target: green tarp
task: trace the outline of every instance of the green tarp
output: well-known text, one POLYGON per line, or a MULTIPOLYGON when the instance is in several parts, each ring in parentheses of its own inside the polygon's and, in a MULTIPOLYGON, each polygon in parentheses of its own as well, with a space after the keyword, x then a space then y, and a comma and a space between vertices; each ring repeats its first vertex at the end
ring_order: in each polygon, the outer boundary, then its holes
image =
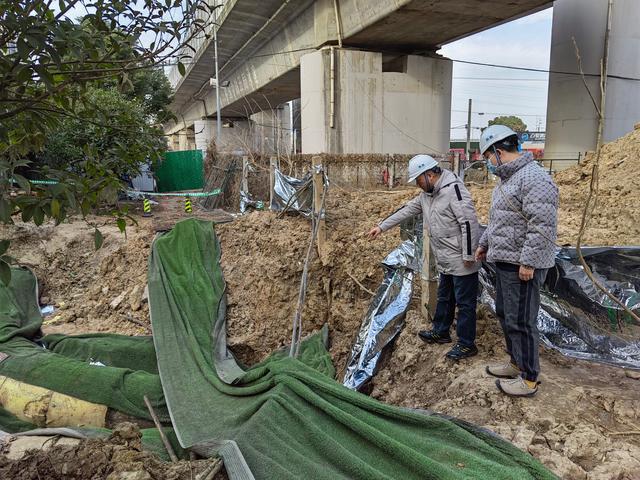
POLYGON ((261 479, 290 479, 303 477, 317 479, 457 479, 466 478, 499 479, 549 479, 555 477, 532 457, 496 436, 463 422, 390 406, 348 389, 333 380, 333 366, 319 334, 304 342, 300 360, 278 354, 244 372, 228 356, 224 339, 224 285, 219 264, 220 251, 212 223, 191 219, 177 224, 172 231, 154 241, 149 269, 149 298, 158 365, 166 400, 176 433, 183 446, 210 452, 227 439, 236 442, 254 476, 261 479))

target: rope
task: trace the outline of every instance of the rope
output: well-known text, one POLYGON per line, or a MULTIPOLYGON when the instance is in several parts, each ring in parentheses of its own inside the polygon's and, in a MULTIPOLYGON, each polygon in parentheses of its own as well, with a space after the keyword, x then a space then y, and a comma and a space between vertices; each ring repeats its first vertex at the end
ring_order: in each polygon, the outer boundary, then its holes
POLYGON ((218 188, 208 192, 191 192, 177 193, 173 192, 165 193, 151 192, 147 192, 131 190, 127 190, 126 193, 134 195, 151 196, 151 197, 162 196, 185 197, 208 197, 218 195, 221 193, 221 189, 218 188))

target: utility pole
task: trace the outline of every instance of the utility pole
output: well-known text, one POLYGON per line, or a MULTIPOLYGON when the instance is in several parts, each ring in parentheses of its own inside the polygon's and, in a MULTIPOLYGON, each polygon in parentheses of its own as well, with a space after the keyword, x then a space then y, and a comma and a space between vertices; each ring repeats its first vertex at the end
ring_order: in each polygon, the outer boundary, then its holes
POLYGON ((469 99, 468 108, 467 134, 466 143, 466 160, 469 165, 471 161, 470 156, 470 151, 471 129, 471 125, 472 103, 472 99, 469 99))
POLYGON ((216 5, 214 7, 215 14, 214 29, 214 53, 215 75, 216 84, 215 86, 216 94, 215 92, 216 100, 216 147, 220 148, 221 128, 220 98, 220 85, 219 78, 218 57, 218 53, 217 30, 219 26, 217 21, 218 19, 218 6, 216 1, 216 5))

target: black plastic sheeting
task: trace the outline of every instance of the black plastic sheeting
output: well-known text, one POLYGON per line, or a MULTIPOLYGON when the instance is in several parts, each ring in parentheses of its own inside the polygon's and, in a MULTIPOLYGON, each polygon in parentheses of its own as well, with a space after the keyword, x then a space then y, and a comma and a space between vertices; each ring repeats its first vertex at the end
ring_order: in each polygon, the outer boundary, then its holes
MULTIPOLYGON (((537 321, 541 339, 547 345, 570 357, 600 362, 627 368, 640 369, 640 327, 632 317, 593 284, 580 265, 575 248, 563 248, 556 254, 556 265, 548 273, 541 295, 541 306, 537 321)), ((631 311, 640 312, 640 247, 583 247, 582 253, 587 263, 600 283, 625 304, 631 311)), ((480 281, 482 286, 481 301, 495 310, 495 274, 491 264, 485 264, 480 272, 480 281)))

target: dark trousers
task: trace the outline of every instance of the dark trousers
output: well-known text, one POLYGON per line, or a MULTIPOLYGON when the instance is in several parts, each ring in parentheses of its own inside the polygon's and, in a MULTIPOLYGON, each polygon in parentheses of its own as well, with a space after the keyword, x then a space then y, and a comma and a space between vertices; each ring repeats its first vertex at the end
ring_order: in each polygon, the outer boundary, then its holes
POLYGON ((459 344, 470 347, 474 345, 476 333, 476 308, 478 288, 478 274, 474 273, 469 275, 459 276, 440 274, 436 309, 433 320, 433 330, 440 335, 449 335, 450 328, 454 320, 456 304, 458 308, 457 326, 456 330, 459 344))
POLYGON ((528 381, 536 381, 539 374, 539 334, 537 326, 537 319, 540 303, 540 288, 546 277, 548 269, 536 269, 533 278, 527 282, 519 280, 519 265, 504 263, 496 263, 496 313, 504 333, 507 351, 511 357, 511 361, 523 372, 522 376, 528 381))

